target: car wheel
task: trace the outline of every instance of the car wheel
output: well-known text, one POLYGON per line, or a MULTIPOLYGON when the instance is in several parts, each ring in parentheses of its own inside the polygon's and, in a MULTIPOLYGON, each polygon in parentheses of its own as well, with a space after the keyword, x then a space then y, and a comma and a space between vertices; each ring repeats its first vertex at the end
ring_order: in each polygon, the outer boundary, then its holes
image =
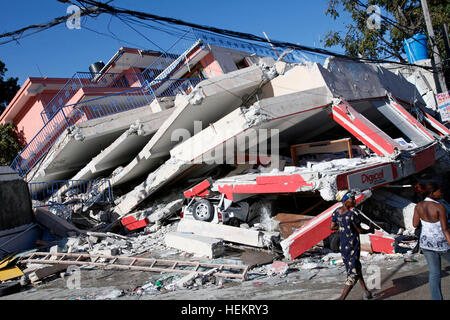
POLYGON ((193 209, 193 217, 197 220, 209 222, 213 220, 214 216, 214 210, 213 206, 210 201, 209 201, 205 199, 201 199, 194 204, 193 209))

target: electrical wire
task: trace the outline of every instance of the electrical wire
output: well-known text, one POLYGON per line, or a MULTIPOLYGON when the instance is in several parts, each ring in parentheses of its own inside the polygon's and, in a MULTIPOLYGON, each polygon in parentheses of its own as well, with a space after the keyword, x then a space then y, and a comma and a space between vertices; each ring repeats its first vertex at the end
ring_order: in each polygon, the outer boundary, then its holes
MULTIPOLYGON (((179 19, 164 17, 142 12, 115 7, 111 6, 107 3, 91 0, 77 0, 73 1, 67 0, 59 0, 57 1, 78 5, 83 8, 81 15, 88 15, 94 12, 98 15, 102 13, 113 14, 117 16, 131 16, 141 20, 154 21, 161 21, 175 25, 189 27, 205 31, 209 31, 215 34, 262 43, 270 43, 266 38, 248 33, 241 32, 224 29, 187 22, 179 19)), ((323 49, 312 47, 282 41, 270 40, 273 45, 280 48, 288 48, 326 55, 330 55, 344 59, 369 63, 389 63, 401 65, 411 65, 426 69, 432 69, 432 67, 423 66, 419 65, 395 61, 390 61, 382 59, 357 58, 323 49)), ((30 29, 37 28, 38 32, 63 22, 71 15, 60 17, 49 23, 44 25, 35 25, 26 27, 16 31, 10 32, 0 35, 0 38, 21 34, 25 31, 30 29)), ((16 41, 14 38, 5 42, 16 41)))

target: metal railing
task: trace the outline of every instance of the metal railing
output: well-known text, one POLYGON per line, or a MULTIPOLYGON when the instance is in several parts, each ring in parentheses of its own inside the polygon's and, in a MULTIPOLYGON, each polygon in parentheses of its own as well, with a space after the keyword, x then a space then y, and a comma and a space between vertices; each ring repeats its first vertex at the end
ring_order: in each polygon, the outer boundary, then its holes
POLYGON ((106 73, 76 72, 66 83, 45 107, 41 114, 44 124, 62 107, 67 104, 74 95, 82 88, 129 88, 133 85, 138 87, 142 87, 142 79, 139 75, 132 73, 106 73))
POLYGON ((143 79, 148 84, 153 85, 152 82, 155 81, 162 80, 171 76, 172 72, 186 60, 188 54, 201 45, 202 41, 195 38, 193 30, 189 30, 172 45, 167 51, 162 54, 141 73, 143 79))
POLYGON ((78 119, 74 116, 68 118, 61 107, 49 120, 16 157, 12 162, 10 166, 13 169, 18 172, 21 177, 25 176, 34 166, 47 152, 53 145, 62 133, 71 125, 75 124, 78 119))
POLYGON ((75 104, 64 106, 58 109, 33 138, 16 157, 11 164, 10 167, 19 173, 21 177, 25 176, 46 154, 65 130, 72 125, 93 119, 99 118, 149 105, 157 97, 162 97, 175 96, 178 94, 188 95, 193 89, 202 79, 167 79, 154 82, 150 88, 137 88, 114 94, 84 101, 75 104))
MULTIPOLYGON (((254 43, 248 41, 238 40, 215 34, 206 32, 198 29, 193 28, 192 33, 196 38, 202 40, 203 42, 221 47, 224 47, 236 50, 256 54, 263 57, 271 57, 276 60, 278 57, 278 55, 281 55, 285 48, 276 48, 277 52, 269 45, 265 45, 254 43)), ((297 63, 302 61, 296 56, 295 51, 288 54, 283 58, 285 62, 297 63)), ((297 54, 303 55, 303 53, 297 52, 297 54)))
POLYGON ((113 194, 110 182, 108 179, 97 179, 93 180, 68 180, 41 182, 27 183, 33 204, 33 208, 47 206, 76 205, 90 206, 94 204, 102 204, 111 203, 113 200, 113 194), (65 187, 65 192, 57 192, 63 187, 65 187))
POLYGON ((151 89, 152 93, 154 97, 166 97, 175 96, 178 94, 186 95, 190 94, 195 87, 204 79, 196 78, 188 78, 186 79, 173 79, 153 80, 149 89, 151 89))
POLYGON ((115 114, 134 109, 148 105, 153 101, 154 96, 152 91, 144 88, 135 88, 129 90, 79 102, 74 104, 63 106, 61 109, 65 110, 65 114, 69 115, 69 119, 73 117, 79 119, 79 122, 83 122, 89 120, 104 117, 110 115, 115 114))

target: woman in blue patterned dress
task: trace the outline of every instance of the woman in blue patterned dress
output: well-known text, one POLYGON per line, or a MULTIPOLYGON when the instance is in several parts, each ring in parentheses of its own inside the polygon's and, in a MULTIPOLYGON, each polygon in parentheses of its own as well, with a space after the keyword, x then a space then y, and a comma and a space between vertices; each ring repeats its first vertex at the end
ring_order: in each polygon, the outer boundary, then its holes
POLYGON ((372 299, 372 294, 367 288, 362 275, 360 259, 360 243, 359 234, 371 233, 375 232, 372 226, 369 230, 362 229, 360 225, 360 221, 357 214, 352 209, 356 204, 354 192, 346 191, 343 195, 341 199, 339 199, 339 193, 337 198, 342 202, 342 206, 335 210, 332 216, 330 228, 333 230, 339 231, 340 239, 340 250, 347 273, 347 278, 344 289, 339 299, 344 300, 358 280, 359 281, 364 291, 364 299, 372 299))

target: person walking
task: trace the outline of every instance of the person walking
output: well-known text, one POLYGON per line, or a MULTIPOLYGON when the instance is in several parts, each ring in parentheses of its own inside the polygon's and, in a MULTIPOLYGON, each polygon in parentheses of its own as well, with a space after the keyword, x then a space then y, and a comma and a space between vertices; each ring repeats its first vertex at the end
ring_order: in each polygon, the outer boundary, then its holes
POLYGON ((360 241, 359 234, 374 233, 374 228, 372 227, 368 230, 361 229, 360 222, 358 215, 352 209, 356 204, 355 197, 355 193, 347 190, 346 191, 338 193, 337 200, 342 202, 342 206, 333 211, 330 228, 332 230, 339 231, 340 243, 340 250, 347 273, 347 277, 344 289, 339 299, 344 300, 358 280, 364 291, 363 299, 372 299, 372 295, 366 286, 362 274, 362 269, 360 261, 360 241))
POLYGON ((442 199, 442 193, 439 186, 433 182, 428 182, 424 184, 426 198, 417 204, 414 211, 413 222, 413 226, 418 229, 421 225, 421 230, 419 244, 427 262, 429 270, 429 283, 432 300, 443 300, 441 288, 441 259, 443 258, 450 262, 450 232, 448 226, 447 216, 445 208, 438 200, 442 199))

